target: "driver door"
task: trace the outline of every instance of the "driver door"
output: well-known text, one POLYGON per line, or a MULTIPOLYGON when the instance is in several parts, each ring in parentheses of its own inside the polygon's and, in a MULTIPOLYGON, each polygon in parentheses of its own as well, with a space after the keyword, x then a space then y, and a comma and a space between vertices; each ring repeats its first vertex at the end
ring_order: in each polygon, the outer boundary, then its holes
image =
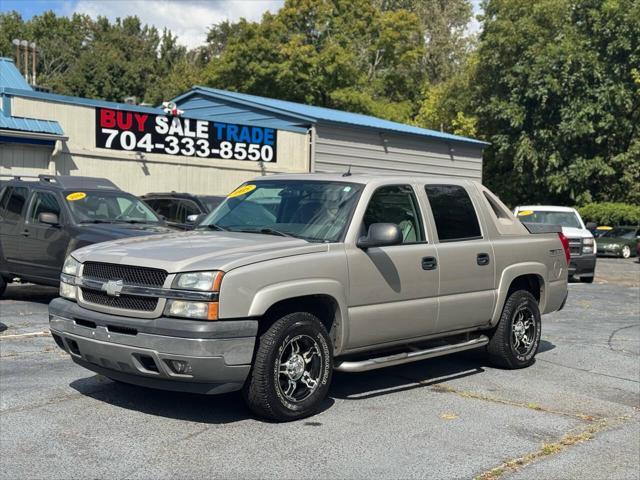
POLYGON ((363 236, 372 223, 393 223, 399 226, 403 234, 403 243, 399 245, 361 249, 354 244, 346 244, 349 273, 349 314, 350 318, 348 348, 357 348, 424 336, 434 331, 437 319, 438 309, 437 297, 438 287, 437 252, 435 246, 428 243, 425 235, 424 220, 412 185, 390 185, 380 187, 372 194, 365 212, 360 220, 363 236))

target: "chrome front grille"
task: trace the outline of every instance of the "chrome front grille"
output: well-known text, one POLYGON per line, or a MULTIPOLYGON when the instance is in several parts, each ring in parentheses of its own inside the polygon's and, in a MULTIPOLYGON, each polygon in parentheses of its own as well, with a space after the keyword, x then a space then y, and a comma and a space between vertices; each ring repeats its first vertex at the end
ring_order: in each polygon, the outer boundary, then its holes
POLYGON ((87 278, 105 281, 114 280, 122 280, 125 284, 153 287, 162 287, 168 275, 166 271, 159 269, 143 267, 96 262, 85 262, 83 269, 82 276, 87 278))
POLYGON ((88 282, 81 289, 80 303, 89 308, 94 308, 101 311, 112 311, 116 314, 131 315, 135 312, 142 312, 139 314, 147 317, 158 309, 160 300, 157 296, 125 294, 111 295, 107 293, 106 282, 116 282, 120 281, 123 285, 146 288, 162 288, 168 275, 165 270, 145 267, 88 261, 83 264, 82 278, 88 282))
POLYGON ((570 253, 572 257, 576 256, 580 256, 582 252, 582 239, 580 238, 569 238, 568 241, 569 241, 569 245, 570 253))
POLYGON ((148 312, 153 312, 156 308, 158 304, 158 298, 154 297, 137 296, 131 295, 110 296, 104 292, 92 290, 86 288, 82 288, 82 297, 85 302, 110 308, 148 312))

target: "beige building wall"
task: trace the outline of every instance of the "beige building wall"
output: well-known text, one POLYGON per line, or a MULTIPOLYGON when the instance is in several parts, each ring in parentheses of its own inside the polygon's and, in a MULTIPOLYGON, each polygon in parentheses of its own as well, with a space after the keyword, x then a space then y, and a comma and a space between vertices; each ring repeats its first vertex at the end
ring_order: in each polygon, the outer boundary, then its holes
POLYGON ((50 159, 52 151, 52 147, 48 146, 41 146, 0 142, 0 175, 36 175, 44 173, 51 173, 50 159))
MULTIPOLYGON (((108 178, 124 190, 136 194, 165 191, 186 191, 197 194, 227 194, 239 184, 257 176, 279 173, 310 172, 310 156, 309 135, 278 130, 277 163, 193 158, 102 149, 95 149, 95 109, 91 107, 19 97, 12 97, 12 114, 16 116, 58 121, 69 139, 53 155, 55 173, 63 175, 76 175, 102 177, 108 178)), ((50 173, 48 162, 39 173, 50 173)))

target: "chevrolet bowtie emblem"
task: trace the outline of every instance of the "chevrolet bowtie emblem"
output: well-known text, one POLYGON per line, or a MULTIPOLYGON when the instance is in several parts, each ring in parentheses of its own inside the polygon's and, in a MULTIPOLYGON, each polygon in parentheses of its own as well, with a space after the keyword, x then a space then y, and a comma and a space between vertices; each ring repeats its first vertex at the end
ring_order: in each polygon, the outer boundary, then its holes
POLYGON ((123 286, 123 280, 110 280, 102 285, 101 289, 106 292, 110 296, 119 297, 121 293, 123 286))

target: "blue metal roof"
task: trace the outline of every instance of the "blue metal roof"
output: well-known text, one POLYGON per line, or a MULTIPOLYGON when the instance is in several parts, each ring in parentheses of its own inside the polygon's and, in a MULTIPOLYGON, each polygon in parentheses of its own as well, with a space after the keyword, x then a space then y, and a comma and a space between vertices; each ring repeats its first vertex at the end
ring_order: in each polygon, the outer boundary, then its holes
POLYGON ((64 132, 58 122, 54 121, 16 117, 6 117, 0 113, 0 130, 15 130, 24 132, 43 133, 63 136, 64 132))
POLYGON ((32 91, 32 88, 16 68, 12 59, 4 57, 0 57, 0 88, 12 88, 32 91))
POLYGON ((441 139, 447 141, 455 141, 475 144, 479 146, 489 145, 488 143, 479 140, 386 120, 371 116, 287 101, 228 91, 198 86, 174 100, 179 103, 184 99, 194 94, 205 94, 220 100, 232 101, 246 106, 260 108, 276 114, 284 115, 313 123, 324 122, 349 125, 441 139))

